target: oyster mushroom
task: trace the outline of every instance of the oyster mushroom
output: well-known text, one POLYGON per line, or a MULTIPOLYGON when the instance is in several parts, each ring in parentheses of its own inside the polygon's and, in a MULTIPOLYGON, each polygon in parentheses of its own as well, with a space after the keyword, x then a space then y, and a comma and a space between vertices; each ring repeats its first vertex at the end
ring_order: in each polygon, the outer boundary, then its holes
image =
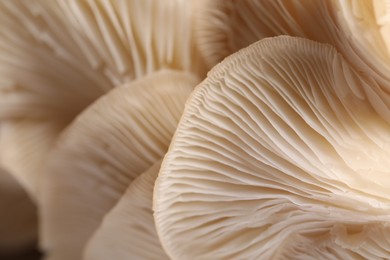
POLYGON ((294 0, 290 1, 276 0, 244 0, 240 1, 232 0, 219 0, 211 1, 203 0, 196 6, 199 10, 195 22, 196 41, 199 46, 200 52, 209 66, 213 66, 229 55, 263 38, 281 35, 288 35, 297 36, 323 42, 328 42, 338 37, 337 28, 332 16, 332 1, 322 0, 317 1, 305 0, 294 0))
POLYGON ((173 259, 379 259, 388 257, 390 250, 389 229, 390 191, 390 120, 378 113, 370 97, 374 80, 362 72, 355 71, 335 49, 330 46, 299 38, 277 37, 260 41, 231 56, 213 69, 191 95, 168 152, 164 159, 155 186, 154 205, 156 228, 165 251, 173 259))
POLYGON ((214 1, 201 1, 198 5, 197 17, 195 27, 196 40, 201 54, 209 66, 213 66, 229 55, 263 38, 281 35, 287 35, 300 37, 331 44, 335 47, 356 70, 365 72, 373 76, 379 85, 377 92, 388 92, 390 79, 390 56, 388 50, 390 43, 388 36, 387 13, 385 1, 320 0, 316 1, 306 0, 293 0, 289 1, 277 0, 216 0, 214 1))
POLYGON ((17 0, 0 2, 0 121, 6 123, 9 130, 3 137, 8 145, 1 148, 1 161, 5 168, 18 179, 34 198, 39 186, 40 173, 47 154, 61 131, 86 107, 99 97, 114 87, 139 78, 163 68, 176 69, 203 75, 204 69, 194 46, 192 27, 192 10, 190 2, 176 0, 116 1, 80 1, 70 0, 34 1, 17 0), (22 134, 21 139, 37 139, 45 144, 32 156, 23 152, 35 149, 37 144, 33 142, 20 143, 14 137, 16 132, 22 134))
POLYGON ((85 251, 83 259, 89 259, 93 260, 113 258, 118 260, 133 259, 157 259, 155 260, 169 259, 162 248, 155 228, 152 208, 153 192, 154 184, 160 168, 161 162, 160 160, 149 169, 134 180, 115 206, 104 218, 100 227, 91 238, 85 251))
POLYGON ((42 248, 48 255, 48 259, 80 259, 83 250, 86 243, 95 230, 99 227, 104 216, 115 205, 132 181, 164 156, 182 113, 187 98, 199 80, 189 73, 164 70, 113 90, 98 100, 81 114, 60 137, 48 160, 45 170, 42 189, 41 225, 42 229, 42 248))

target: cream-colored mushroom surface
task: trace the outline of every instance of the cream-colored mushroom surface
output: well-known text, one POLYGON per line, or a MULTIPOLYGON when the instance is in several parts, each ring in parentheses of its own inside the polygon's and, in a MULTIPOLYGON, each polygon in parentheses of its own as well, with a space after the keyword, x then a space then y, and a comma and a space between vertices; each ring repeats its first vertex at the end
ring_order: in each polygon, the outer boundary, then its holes
POLYGON ((2 135, 8 145, 2 148, 0 160, 6 169, 18 179, 34 198, 37 193, 42 165, 55 139, 63 128, 86 107, 99 97, 114 87, 141 77, 159 69, 168 68, 192 72, 198 75, 204 75, 205 69, 197 54, 193 38, 191 2, 176 0, 148 0, 108 1, 44 0, 40 1, 20 0, 0 1, 0 121, 8 123, 8 136, 2 135), (43 145, 38 147, 27 142, 21 146, 11 132, 25 133, 21 138, 34 138, 42 141, 43 145), (34 156, 27 156, 24 151, 36 149, 34 156))
POLYGON ((155 228, 152 207, 153 192, 154 184, 160 168, 161 160, 141 175, 135 179, 112 210, 106 215, 101 225, 90 240, 84 254, 84 259, 89 260, 96 260, 115 259, 119 260, 134 259, 143 259, 156 260, 169 259, 162 248, 155 228))
POLYGON ((195 30, 197 43, 201 54, 210 66, 213 66, 229 55, 263 38, 284 35, 296 36, 331 44, 344 55, 347 61, 358 70, 374 75, 381 89, 389 92, 390 70, 390 56, 387 49, 389 44, 387 19, 388 8, 385 1, 380 0, 376 1, 324 0, 293 0, 289 1, 277 0, 218 0, 212 1, 202 0, 198 7, 195 30))
POLYGON ((390 121, 377 112, 372 101, 373 80, 366 74, 354 70, 333 47, 303 39, 288 37, 277 37, 260 41, 236 53, 214 68, 196 89, 189 100, 169 150, 163 161, 154 192, 154 208, 157 231, 164 248, 171 259, 386 259, 390 253, 389 217, 390 204, 390 121))
POLYGON ((88 239, 99 226, 103 217, 115 205, 132 181, 164 156, 183 110, 185 102, 198 81, 193 75, 182 72, 164 70, 113 90, 97 101, 82 113, 68 128, 59 139, 49 158, 46 166, 42 191, 41 223, 42 227, 42 247, 47 253, 49 259, 80 259, 82 251, 88 239))
POLYGON ((34 246, 37 240, 37 230, 38 232, 37 223, 37 210, 34 204, 23 189, 10 174, 2 169, 0 169, 0 256, 16 254, 24 250, 27 250, 34 246))
POLYGON ((209 65, 213 66, 229 55, 263 38, 280 35, 290 35, 314 39, 320 41, 327 42, 338 36, 334 22, 331 16, 331 5, 332 1, 324 0, 313 1, 309 0, 294 0, 290 1, 276 0, 215 0, 213 1, 201 0, 197 7, 199 9, 195 23, 196 38, 200 51, 209 65))
POLYGON ((62 129, 66 126, 67 122, 62 120, 30 120, 19 119, 15 120, 9 120, 1 122, 0 133, 0 154, 1 162, 12 170, 13 175, 22 186, 21 189, 25 189, 34 200, 36 203, 36 196, 40 187, 41 164, 45 161, 47 153, 49 152, 62 129))
POLYGON ((388 63, 390 62, 390 48, 389 20, 388 16, 390 10, 388 0, 348 1, 350 0, 338 0, 334 2, 337 7, 338 11, 337 15, 342 17, 348 29, 351 33, 351 35, 360 45, 363 50, 361 52, 369 50, 372 61, 379 62, 378 60, 382 60, 388 63))

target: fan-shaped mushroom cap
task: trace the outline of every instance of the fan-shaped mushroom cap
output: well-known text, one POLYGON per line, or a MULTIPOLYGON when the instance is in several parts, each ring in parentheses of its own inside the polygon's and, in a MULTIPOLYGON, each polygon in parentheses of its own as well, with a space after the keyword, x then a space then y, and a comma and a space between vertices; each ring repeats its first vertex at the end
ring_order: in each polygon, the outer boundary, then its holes
POLYGON ((141 175, 134 180, 116 205, 105 217, 101 225, 90 240, 86 249, 84 259, 98 260, 113 259, 121 260, 130 259, 143 259, 156 260, 169 259, 166 255, 162 248, 155 228, 152 207, 153 192, 154 184, 160 168, 161 160, 141 175))
MULTIPOLYGON (((44 129, 57 129, 56 135, 82 110, 100 96, 115 86, 134 80, 162 68, 168 68, 194 72, 201 75, 204 69, 195 49, 193 40, 191 3, 187 1, 173 0, 149 0, 107 1, 103 0, 89 1, 64 0, 34 1, 14 0, 0 2, 0 120, 11 122, 9 128, 16 132, 24 132, 28 135, 25 123, 19 123, 20 120, 27 120, 31 126, 36 125, 31 131, 37 133, 36 139, 48 144, 54 139, 52 133, 47 134, 44 129), (19 126, 11 126, 15 120, 19 126), (48 140, 41 139, 48 135, 48 140), (44 132, 38 133, 39 128, 44 132)), ((42 154, 36 152, 32 161, 22 153, 13 153, 15 149, 24 150, 31 150, 27 143, 21 147, 11 148, 13 155, 8 147, 2 148, 4 156, 11 159, 0 158, 10 172, 15 175, 34 197, 37 184, 48 149, 40 148, 42 154), (35 183, 30 183, 30 179, 35 179, 35 183)), ((9 146, 19 146, 8 140, 9 146)))
POLYGON ((0 169, 0 256, 3 254, 10 254, 19 252, 34 246, 37 239, 37 221, 36 208, 34 204, 19 184, 15 181, 13 177, 4 170, 0 169))
POLYGON ((328 42, 333 38, 338 36, 331 15, 330 17, 331 1, 323 0, 316 1, 306 0, 278 1, 280 0, 243 0, 239 1, 231 0, 217 0, 211 1, 203 0, 196 6, 199 10, 195 21, 196 39, 202 54, 209 66, 213 66, 229 55, 263 38, 280 35, 287 35, 298 36, 318 40, 316 41, 328 42))
POLYGON ((162 71, 113 90, 104 96, 82 113, 61 136, 48 161, 43 188, 42 227, 43 248, 48 251, 49 259, 79 259, 82 250, 88 239, 99 226, 103 217, 116 203, 133 180, 160 159, 165 154, 180 117, 187 98, 198 81, 195 77, 186 73, 171 71, 162 71))
POLYGON ((373 80, 364 74, 360 75, 330 46, 298 38, 279 37, 260 41, 236 53, 214 68, 192 94, 163 163, 155 186, 154 203, 156 227, 165 251, 173 259, 297 259, 327 259, 331 256, 337 259, 374 259, 390 255, 390 246, 388 233, 390 202, 390 120, 381 116, 376 110, 370 96, 373 80))
POLYGON ((277 0, 218 0, 210 1, 204 0, 198 6, 197 17, 195 25, 196 40, 201 54, 209 66, 215 65, 225 57, 263 38, 281 35, 296 36, 331 44, 344 55, 347 61, 358 70, 362 70, 375 76, 376 80, 387 93, 389 90, 390 72, 390 56, 386 50, 387 43, 387 16, 383 14, 388 9, 379 7, 378 1, 322 0, 293 0, 289 1, 277 0), (377 9, 383 10, 375 13, 377 9))

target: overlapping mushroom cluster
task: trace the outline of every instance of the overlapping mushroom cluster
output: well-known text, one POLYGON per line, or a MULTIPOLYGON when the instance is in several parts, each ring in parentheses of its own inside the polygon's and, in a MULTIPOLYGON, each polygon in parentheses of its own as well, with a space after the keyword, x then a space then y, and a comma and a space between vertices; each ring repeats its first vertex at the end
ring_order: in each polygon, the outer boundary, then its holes
POLYGON ((45 259, 55 260, 158 259, 390 259, 390 23, 390 7, 386 1, 313 0, 205 0, 193 1, 171 0, 0 0, 0 168, 1 213, 0 218, 0 254, 20 251, 32 245, 36 239, 45 259))

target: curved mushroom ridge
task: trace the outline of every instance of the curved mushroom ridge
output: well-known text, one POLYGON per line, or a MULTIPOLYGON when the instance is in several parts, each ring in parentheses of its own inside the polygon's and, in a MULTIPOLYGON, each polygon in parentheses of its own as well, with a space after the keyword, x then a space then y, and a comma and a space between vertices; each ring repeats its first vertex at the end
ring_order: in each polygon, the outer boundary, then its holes
POLYGON ((185 102, 195 85, 199 82, 197 78, 187 73, 164 70, 127 85, 114 89, 93 104, 80 115, 61 136, 46 165, 42 190, 42 248, 48 252, 49 259, 80 259, 82 250, 88 239, 99 226, 103 217, 116 203, 132 181, 151 166, 165 154, 183 110, 185 102))
POLYGON ((98 0, 94 1, 80 0, 45 0, 41 1, 13 0, 0 2, 0 122, 7 121, 10 137, 4 136, 5 142, 14 147, 12 152, 7 148, 0 148, 1 155, 0 159, 5 163, 4 167, 20 181, 32 196, 36 196, 36 188, 45 159, 55 139, 63 128, 78 114, 96 99, 114 87, 131 81, 163 68, 168 68, 194 72, 200 75, 204 74, 203 64, 198 57, 198 53, 194 46, 192 23, 193 12, 189 1, 171 0, 124 0, 114 1, 98 0), (26 155, 23 151, 37 148, 34 144, 13 142, 12 131, 24 134, 22 139, 32 138, 42 141, 50 146, 38 147, 41 153, 35 152, 33 156, 26 155))
POLYGON ((133 181, 114 208, 106 215, 101 225, 89 241, 84 254, 84 259, 98 260, 115 259, 143 259, 156 260, 169 259, 162 248, 155 228, 152 208, 153 192, 154 184, 160 168, 161 160, 133 181))
POLYGON ((390 151, 390 124, 377 113, 367 96, 370 86, 367 79, 356 73, 332 47, 300 38, 277 37, 260 41, 236 53, 214 68, 192 94, 163 163, 155 186, 154 203, 156 227, 165 251, 173 259, 270 259, 277 256, 286 259, 327 256, 344 259, 355 259, 358 255, 369 260, 390 255, 389 235, 390 183, 389 161, 390 151))
POLYGON ((195 32, 197 36, 197 43, 202 54, 210 66, 217 64, 225 57, 263 38, 281 35, 288 35, 306 38, 321 42, 332 43, 336 45, 343 45, 346 37, 340 29, 340 25, 338 19, 334 15, 336 9, 332 1, 324 0, 313 1, 309 0, 293 0, 289 1, 277 0, 243 0, 239 1, 231 0, 218 0, 210 1, 204 0, 198 5, 197 18, 195 21, 195 32))
POLYGON ((390 87, 390 57, 386 50, 388 43, 386 19, 387 16, 378 11, 374 14, 374 5, 382 10, 379 4, 374 1, 328 0, 293 0, 289 1, 277 0, 220 0, 208 1, 204 0, 199 4, 195 26, 195 31, 198 46, 201 54, 210 66, 215 65, 227 56, 263 38, 281 35, 287 35, 301 37, 333 45, 357 71, 363 71, 374 78, 376 82, 372 87, 373 91, 383 100, 388 111, 390 103, 389 91, 390 87), (382 27, 378 27, 377 21, 381 21, 382 27))
POLYGON ((13 118, 17 117, 44 118, 51 116, 73 117, 98 97, 114 87, 144 76, 152 72, 165 68, 196 72, 199 68, 197 52, 194 48, 192 26, 192 10, 190 2, 177 0, 145 0, 107 1, 67 0, 35 1, 15 0, 0 2, 0 73, 0 118, 13 118))

